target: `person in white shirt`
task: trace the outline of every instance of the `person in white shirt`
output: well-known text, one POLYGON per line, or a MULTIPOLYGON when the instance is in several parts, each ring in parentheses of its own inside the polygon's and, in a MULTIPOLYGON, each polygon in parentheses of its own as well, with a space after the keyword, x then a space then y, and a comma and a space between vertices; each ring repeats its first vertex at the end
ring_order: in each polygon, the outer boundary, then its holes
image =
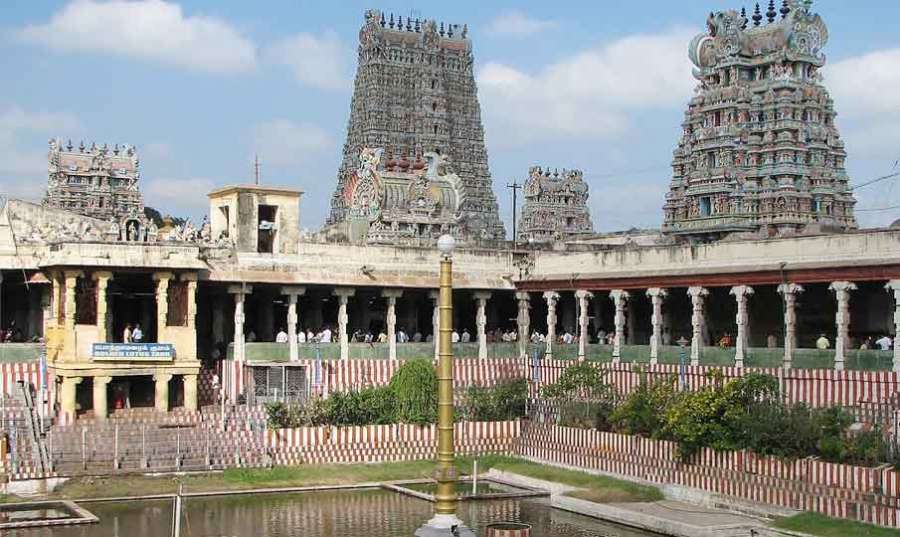
POLYGON ((278 343, 288 343, 288 334, 283 330, 285 329, 280 329, 278 333, 276 335, 275 342, 278 343))
POLYGON ((306 329, 306 341, 312 344, 315 340, 315 335, 310 329, 306 329))
POLYGON ((875 343, 880 349, 885 351, 887 350, 891 350, 893 344, 893 340, 888 335, 884 335, 884 336, 878 339, 875 343))
POLYGON ((306 334, 304 330, 300 330, 297 334, 297 339, 298 343, 305 343, 307 339, 306 334))
POLYGON ((459 333, 455 330, 453 330, 451 334, 451 341, 452 343, 456 343, 460 342, 460 337, 459 333))
POLYGON ((331 343, 332 337, 332 333, 329 327, 326 326, 323 330, 321 334, 321 339, 319 340, 323 343, 331 343))
POLYGON ((132 331, 131 324, 127 324, 123 332, 123 340, 122 338, 123 343, 131 343, 132 341, 132 331))
POLYGON ((461 342, 463 343, 467 343, 471 341, 471 335, 465 327, 461 336, 461 342))
POLYGON ((131 335, 132 341, 138 343, 142 342, 143 337, 143 333, 139 323, 137 323, 131 335))

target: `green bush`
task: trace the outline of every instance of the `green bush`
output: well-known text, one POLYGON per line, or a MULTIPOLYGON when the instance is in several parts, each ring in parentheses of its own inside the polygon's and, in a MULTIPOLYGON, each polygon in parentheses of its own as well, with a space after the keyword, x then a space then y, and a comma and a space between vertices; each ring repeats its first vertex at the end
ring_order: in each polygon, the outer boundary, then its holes
POLYGON ((624 401, 612 412, 609 419, 614 431, 629 434, 635 434, 655 438, 660 437, 665 424, 664 415, 666 409, 677 395, 674 377, 665 377, 649 383, 646 374, 642 374, 639 387, 626 397, 624 401))
POLYGON ((673 398, 664 415, 665 423, 661 434, 678 442, 680 454, 684 457, 690 456, 703 447, 710 447, 717 450, 731 450, 744 448, 749 440, 746 426, 753 414, 760 412, 759 407, 778 402, 778 380, 771 376, 752 373, 724 384, 719 376, 714 383, 693 392, 684 392, 673 398))
POLYGON ((566 427, 591 428, 603 431, 611 430, 610 417, 615 407, 612 400, 569 400, 560 402, 559 411, 559 425, 566 427))
POLYGON ((742 422, 738 424, 739 430, 745 441, 745 447, 758 454, 783 458, 801 458, 817 452, 821 431, 818 421, 818 413, 803 404, 787 406, 777 403, 769 402, 755 406, 749 411, 742 422))
POLYGON ((287 404, 280 402, 266 403, 265 408, 267 415, 267 426, 272 429, 285 428, 292 428, 306 426, 316 426, 326 424, 328 420, 325 400, 315 397, 301 404, 287 404))
POLYGON ((614 387, 605 381, 606 371, 600 369, 588 362, 581 362, 577 364, 567 367, 556 382, 542 388, 541 393, 543 397, 558 400, 562 399, 583 398, 595 400, 609 400, 614 399, 615 392, 614 387))
POLYGON ((354 425, 387 424, 396 422, 396 403, 393 392, 386 386, 365 388, 359 391, 335 392, 325 401, 327 422, 332 425, 354 425))
POLYGON ((389 388, 393 394, 395 405, 395 417, 399 422, 423 425, 436 422, 437 412, 437 378, 433 362, 425 359, 415 359, 404 362, 394 373, 389 384, 389 388))
POLYGON ((470 386, 466 391, 465 404, 462 415, 466 419, 472 421, 498 421, 512 419, 524 416, 528 391, 527 382, 523 379, 512 380, 490 387, 470 386))

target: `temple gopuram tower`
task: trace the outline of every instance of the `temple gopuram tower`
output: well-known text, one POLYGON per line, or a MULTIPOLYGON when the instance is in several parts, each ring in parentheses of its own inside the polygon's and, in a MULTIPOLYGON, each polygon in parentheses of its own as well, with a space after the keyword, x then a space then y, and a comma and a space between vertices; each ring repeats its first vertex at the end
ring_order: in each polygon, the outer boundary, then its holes
POLYGON ((383 236, 427 238, 444 230, 463 240, 504 239, 505 231, 499 218, 497 201, 493 192, 474 77, 472 46, 465 26, 387 15, 369 10, 359 36, 358 63, 346 140, 327 227, 363 218, 383 236), (439 156, 441 170, 430 176, 453 177, 454 200, 444 199, 437 193, 438 187, 416 179, 439 156), (424 200, 429 207, 414 206, 422 197, 404 193, 415 188, 434 191, 434 195, 424 200), (395 187, 386 188, 371 171, 397 176, 395 187), (381 220, 382 201, 386 212, 393 213, 381 220), (393 195, 403 187, 403 199, 393 195), (357 182, 368 190, 360 193, 357 182))
POLYGON ((98 219, 119 221, 128 218, 143 219, 144 205, 138 182, 140 178, 139 162, 134 147, 129 145, 109 147, 92 144, 87 149, 82 141, 76 149, 69 140, 64 148, 60 140, 54 139, 49 141, 48 166, 48 188, 43 203, 47 207, 66 210, 98 219))
POLYGON ((846 154, 834 122, 836 113, 819 71, 826 61, 822 49, 829 35, 821 16, 810 11, 812 0, 784 0, 778 11, 772 0, 763 14, 758 4, 749 20, 744 9, 709 14, 706 33, 696 36, 689 45, 689 56, 696 68, 693 73, 699 82, 683 121, 683 133, 673 157, 673 174, 664 209, 663 232, 699 239, 715 239, 734 234, 773 236, 816 231, 840 231, 857 228, 853 210, 855 202, 844 166, 846 154))
POLYGON ((519 241, 536 243, 566 240, 592 234, 593 228, 587 203, 588 195, 588 185, 583 179, 582 170, 551 170, 536 166, 529 168, 529 178, 525 181, 523 189, 525 199, 517 231, 519 241))

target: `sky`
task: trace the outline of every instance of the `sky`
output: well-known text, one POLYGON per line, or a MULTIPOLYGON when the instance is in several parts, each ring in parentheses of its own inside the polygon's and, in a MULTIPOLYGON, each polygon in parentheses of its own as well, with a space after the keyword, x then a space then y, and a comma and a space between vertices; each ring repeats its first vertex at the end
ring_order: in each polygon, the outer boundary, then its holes
MULTIPOLYGON (((253 182, 253 156, 260 155, 262 183, 302 189, 301 227, 318 230, 324 222, 335 183, 349 115, 359 31, 366 8, 469 26, 491 173, 505 226, 511 232, 511 202, 507 182, 524 180, 531 165, 582 170, 590 188, 590 210, 598 231, 659 227, 670 176, 669 163, 695 83, 686 51, 691 36, 704 31, 707 12, 742 6, 719 0, 663 0, 587 2, 484 1, 363 3, 358 1, 245 0, 3 0, 0 16, 0 194, 39 201, 46 187, 48 139, 137 145, 145 203, 167 214, 200 218, 207 210, 206 192, 220 185, 253 182)), ((895 0, 816 0, 813 5, 829 27, 825 81, 835 100, 839 129, 846 144, 851 182, 859 184, 894 171, 900 154, 900 3, 895 0)), ((857 190, 857 217, 862 227, 886 226, 900 217, 900 184, 890 179, 857 190)))

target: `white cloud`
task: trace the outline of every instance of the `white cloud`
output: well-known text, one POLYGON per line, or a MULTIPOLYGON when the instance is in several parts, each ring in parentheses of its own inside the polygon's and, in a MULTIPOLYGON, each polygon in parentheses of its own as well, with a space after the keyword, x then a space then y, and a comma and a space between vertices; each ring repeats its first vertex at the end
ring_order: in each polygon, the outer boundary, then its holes
POLYGON ((142 191, 144 195, 146 205, 156 208, 164 215, 170 213, 176 216, 183 216, 187 214, 204 213, 208 205, 206 194, 216 187, 212 180, 204 178, 178 178, 164 177, 146 180, 142 186, 142 191))
POLYGON ((270 61, 288 66, 299 83, 322 89, 343 89, 349 86, 350 79, 348 74, 350 51, 332 31, 319 36, 308 33, 301 33, 279 40, 267 49, 266 58, 270 61))
POLYGON ((18 107, 11 107, 0 110, 0 178, 2 191, 8 195, 27 197, 39 195, 46 187, 47 173, 47 158, 46 143, 39 146, 33 145, 38 136, 45 136, 48 141, 51 137, 71 135, 78 126, 78 121, 74 116, 65 113, 42 111, 27 111, 18 107))
POLYGON ((316 125, 308 123, 296 123, 286 119, 276 119, 255 125, 251 131, 252 145, 254 150, 259 156, 263 166, 270 166, 282 168, 290 168, 306 161, 317 154, 330 149, 334 143, 329 134, 316 125))
POLYGON ((900 157, 900 92, 896 91, 900 84, 900 48, 874 51, 860 56, 852 57, 837 62, 824 68, 825 83, 834 98, 842 137, 846 140, 851 163, 854 156, 863 158, 893 161, 900 157))
POLYGON ((659 34, 640 34, 626 37, 604 45, 579 52, 570 57, 530 73, 499 63, 487 63, 478 74, 479 92, 491 141, 503 145, 520 143, 528 141, 590 136, 603 139, 619 136, 632 126, 628 115, 642 109, 685 107, 695 83, 685 49, 692 33, 678 28, 659 34))
POLYGON ((27 26, 18 32, 22 39, 62 52, 83 52, 107 54, 156 62, 193 70, 221 73, 241 72, 253 69, 256 62, 256 49, 253 43, 225 21, 212 17, 200 15, 186 16, 179 5, 162 0, 123 1, 99 2, 95 0, 74 0, 52 16, 47 23, 27 26))
POLYGON ((553 29, 560 25, 557 21, 549 20, 545 20, 533 18, 519 11, 507 11, 499 15, 490 22, 487 26, 487 32, 492 35, 499 36, 503 36, 522 37, 529 36, 553 29))
POLYGON ((895 91, 900 85, 900 48, 875 51, 861 56, 848 58, 826 67, 824 71, 825 83, 836 99, 836 104, 842 116, 853 117, 863 117, 874 116, 881 113, 900 113, 900 91, 895 91))

